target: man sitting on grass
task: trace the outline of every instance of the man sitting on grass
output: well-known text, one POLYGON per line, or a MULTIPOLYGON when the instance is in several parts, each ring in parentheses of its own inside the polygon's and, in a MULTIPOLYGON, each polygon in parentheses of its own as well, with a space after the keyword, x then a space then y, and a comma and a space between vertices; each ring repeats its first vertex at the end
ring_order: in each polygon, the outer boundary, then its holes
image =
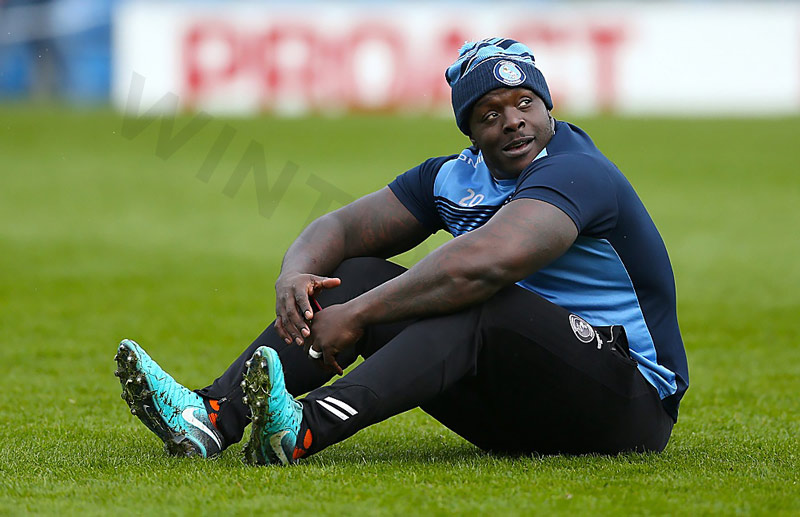
POLYGON ((656 227, 629 182, 579 127, 551 118, 551 95, 528 47, 513 40, 494 38, 464 45, 456 62, 446 71, 457 125, 473 145, 457 154, 430 159, 404 173, 385 187, 311 223, 287 250, 276 286, 276 319, 211 386, 193 392, 172 380, 134 341, 123 340, 116 357, 124 397, 134 414, 164 441, 168 453, 211 456, 242 439, 245 427, 252 421, 251 436, 244 449, 246 463, 286 465, 317 452, 393 415, 419 407, 479 448, 500 453, 580 454, 664 450, 689 381, 687 363, 677 320, 674 280, 667 252, 656 227), (408 270, 385 260, 415 246, 441 228, 456 236, 408 270), (321 387, 362 355, 364 362, 329 386, 321 387))

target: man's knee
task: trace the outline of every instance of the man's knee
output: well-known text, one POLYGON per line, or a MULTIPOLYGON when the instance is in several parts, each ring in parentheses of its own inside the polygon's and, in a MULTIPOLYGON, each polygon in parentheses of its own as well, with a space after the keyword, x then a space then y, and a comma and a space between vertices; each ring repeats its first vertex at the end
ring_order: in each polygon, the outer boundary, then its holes
POLYGON ((330 276, 341 278, 343 283, 348 280, 353 281, 366 280, 377 285, 403 273, 406 269, 399 265, 393 263, 381 258, 371 257, 355 257, 343 261, 330 276))
POLYGON ((339 287, 323 290, 315 296, 323 308, 329 305, 344 303, 385 282, 405 271, 403 267, 379 258, 365 257, 344 260, 330 276, 340 278, 342 283, 339 287))

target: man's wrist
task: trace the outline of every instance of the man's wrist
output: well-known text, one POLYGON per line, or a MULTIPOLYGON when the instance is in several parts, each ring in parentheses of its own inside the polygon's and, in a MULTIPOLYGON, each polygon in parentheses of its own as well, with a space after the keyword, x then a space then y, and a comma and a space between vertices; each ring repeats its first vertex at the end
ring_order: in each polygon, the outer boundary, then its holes
POLYGON ((370 311, 370 307, 365 293, 343 304, 346 308, 348 314, 351 314, 357 326, 363 328, 379 322, 374 319, 376 315, 374 310, 370 311))

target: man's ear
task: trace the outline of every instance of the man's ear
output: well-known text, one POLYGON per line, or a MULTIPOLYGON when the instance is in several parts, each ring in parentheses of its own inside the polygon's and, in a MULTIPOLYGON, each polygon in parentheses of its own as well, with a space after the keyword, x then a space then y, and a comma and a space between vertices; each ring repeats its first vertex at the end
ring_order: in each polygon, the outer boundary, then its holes
POLYGON ((478 145, 475 139, 471 136, 468 137, 472 145, 473 146, 479 149, 478 145))

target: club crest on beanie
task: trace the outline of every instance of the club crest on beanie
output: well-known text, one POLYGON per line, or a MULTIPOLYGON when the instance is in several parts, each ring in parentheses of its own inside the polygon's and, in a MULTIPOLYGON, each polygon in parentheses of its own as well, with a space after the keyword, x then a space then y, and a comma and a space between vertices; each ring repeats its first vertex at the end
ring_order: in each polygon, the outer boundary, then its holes
POLYGON ((473 105, 486 93, 497 88, 525 87, 531 90, 541 98, 549 111, 553 106, 549 90, 543 74, 536 66, 533 54, 527 46, 514 40, 505 38, 489 38, 479 41, 465 43, 460 50, 458 59, 446 70, 445 76, 451 88, 452 103, 457 125, 464 134, 469 135, 469 119, 473 105))

